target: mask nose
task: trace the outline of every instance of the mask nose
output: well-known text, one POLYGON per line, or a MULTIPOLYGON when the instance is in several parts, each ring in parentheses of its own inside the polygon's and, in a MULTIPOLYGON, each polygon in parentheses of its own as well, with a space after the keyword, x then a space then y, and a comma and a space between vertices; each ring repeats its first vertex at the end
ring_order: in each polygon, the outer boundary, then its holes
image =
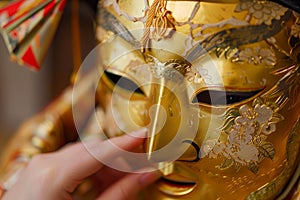
MULTIPOLYGON (((162 85, 154 85, 153 88, 152 97, 153 103, 149 111, 151 122, 151 124, 149 132, 149 136, 147 142, 147 146, 146 150, 148 155, 148 159, 152 161, 157 162, 163 161, 169 159, 169 153, 164 150, 166 146, 172 142, 179 127, 179 122, 181 121, 181 117, 178 111, 174 111, 174 104, 175 108, 178 103, 176 98, 169 89, 162 85)), ((170 147, 170 152, 172 149, 170 147)))
POLYGON ((152 104, 149 111, 151 122, 149 133, 146 144, 146 150, 149 161, 153 163, 166 162, 172 162, 179 159, 193 159, 197 157, 197 153, 189 141, 193 141, 196 135, 197 129, 197 122, 191 121, 192 112, 194 112, 189 103, 186 91, 181 83, 167 82, 163 78, 159 84, 153 84, 151 90, 151 100, 152 104))

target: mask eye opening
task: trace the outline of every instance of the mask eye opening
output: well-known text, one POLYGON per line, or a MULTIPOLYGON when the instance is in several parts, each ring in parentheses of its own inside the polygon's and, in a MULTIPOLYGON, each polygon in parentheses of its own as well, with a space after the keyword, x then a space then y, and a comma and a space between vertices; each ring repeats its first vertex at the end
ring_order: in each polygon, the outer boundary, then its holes
POLYGON ((106 77, 113 85, 114 86, 118 86, 118 87, 131 92, 143 95, 145 95, 144 91, 132 80, 129 79, 129 78, 113 73, 106 70, 104 70, 104 73, 106 77))
POLYGON ((207 90, 201 91, 197 93, 193 96, 192 100, 192 104, 202 104, 212 106, 224 106, 237 104, 248 100, 260 93, 263 89, 254 90, 250 91, 235 91, 217 90, 211 89, 213 90, 207 90))

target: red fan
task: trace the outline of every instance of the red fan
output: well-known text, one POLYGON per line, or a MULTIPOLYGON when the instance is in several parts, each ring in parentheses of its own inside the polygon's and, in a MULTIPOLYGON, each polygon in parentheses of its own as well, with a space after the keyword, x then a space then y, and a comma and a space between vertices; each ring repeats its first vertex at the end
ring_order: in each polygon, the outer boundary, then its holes
POLYGON ((13 60, 15 60, 19 63, 27 66, 32 69, 39 70, 56 30, 64 8, 66 0, 18 0, 9 3, 0 9, 0 19, 1 33, 3 36, 7 47, 13 60))

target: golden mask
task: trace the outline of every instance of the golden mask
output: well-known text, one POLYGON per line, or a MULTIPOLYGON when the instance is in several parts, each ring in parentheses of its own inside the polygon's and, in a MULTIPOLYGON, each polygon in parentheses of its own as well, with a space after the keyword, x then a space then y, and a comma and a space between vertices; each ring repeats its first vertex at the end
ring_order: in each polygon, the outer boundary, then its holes
POLYGON ((299 66, 300 34, 300 17, 299 13, 275 3, 263 0, 245 1, 175 1, 155 0, 151 1, 131 0, 106 0, 99 3, 97 35, 105 50, 99 52, 101 64, 99 69, 103 72, 97 92, 100 106, 104 109, 104 124, 110 124, 102 129, 111 137, 143 127, 149 127, 149 137, 145 145, 145 150, 150 161, 157 164, 164 177, 141 195, 141 199, 272 199, 280 195, 286 186, 299 176, 295 172, 299 162, 300 125, 299 120, 300 107, 299 100, 300 70, 299 66))

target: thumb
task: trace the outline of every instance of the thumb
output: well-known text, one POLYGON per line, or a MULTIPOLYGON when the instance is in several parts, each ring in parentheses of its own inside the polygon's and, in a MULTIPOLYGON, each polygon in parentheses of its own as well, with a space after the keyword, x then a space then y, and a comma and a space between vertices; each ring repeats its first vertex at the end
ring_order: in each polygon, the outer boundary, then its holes
POLYGON ((152 172, 138 173, 130 174, 126 176, 117 182, 109 188, 103 193, 101 194, 97 200, 108 200, 106 199, 123 200, 127 199, 129 200, 136 199, 139 192, 143 189, 156 181, 160 176, 159 172, 157 171, 150 171, 152 172))

